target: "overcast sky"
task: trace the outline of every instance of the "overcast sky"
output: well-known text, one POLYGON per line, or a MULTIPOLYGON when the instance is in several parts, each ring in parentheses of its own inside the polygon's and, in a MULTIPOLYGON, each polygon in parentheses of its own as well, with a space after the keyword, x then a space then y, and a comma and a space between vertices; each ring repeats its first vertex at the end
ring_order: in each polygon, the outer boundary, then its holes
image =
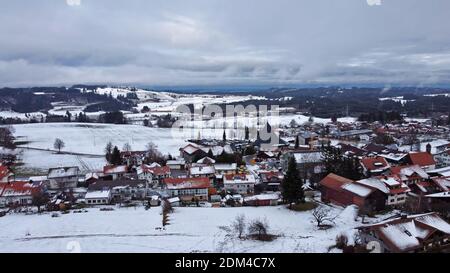
POLYGON ((424 85, 450 84, 450 0, 380 0, 354 0, 141 0, 0 0, 0 86, 63 85, 78 83, 99 83, 159 86, 244 85, 332 84, 357 83, 424 85))

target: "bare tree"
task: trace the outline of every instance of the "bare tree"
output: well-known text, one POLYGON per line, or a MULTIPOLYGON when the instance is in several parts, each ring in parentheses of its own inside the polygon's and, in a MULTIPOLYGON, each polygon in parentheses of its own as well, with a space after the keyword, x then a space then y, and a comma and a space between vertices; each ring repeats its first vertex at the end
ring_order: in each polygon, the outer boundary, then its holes
POLYGON ((242 215, 237 215, 234 221, 228 226, 220 226, 218 227, 226 232, 226 237, 232 239, 230 238, 235 238, 236 236, 240 239, 241 239, 245 238, 244 234, 246 229, 246 222, 245 215, 241 214, 242 215))
POLYGON ((64 141, 58 138, 56 138, 54 144, 54 148, 58 150, 58 153, 61 153, 61 148, 62 150, 65 146, 65 145, 64 141))
POLYGON ((160 163, 160 164, 165 162, 164 159, 164 157, 161 152, 158 151, 157 147, 153 142, 149 142, 147 145, 147 159, 149 163, 151 163, 155 162, 160 163))
POLYGON ((232 226, 233 230, 237 233, 239 239, 242 239, 245 232, 246 224, 246 222, 245 215, 241 214, 241 215, 236 216, 235 220, 233 221, 232 226))
POLYGON ((258 240, 266 240, 268 233, 269 226, 268 225, 266 220, 256 219, 251 222, 248 228, 248 231, 251 236, 255 236, 258 240))
POLYGON ((113 149, 113 145, 111 141, 109 141, 106 145, 104 150, 105 154, 111 154, 113 149))
POLYGON ((46 205, 49 201, 49 200, 48 196, 41 192, 33 194, 32 199, 32 204, 37 207, 39 214, 41 211, 41 207, 46 205))
POLYGON ((127 142, 127 143, 124 144, 122 148, 122 150, 126 152, 130 152, 132 149, 131 145, 127 142))
POLYGON ((313 210, 312 214, 316 221, 318 227, 323 227, 323 223, 328 222, 331 224, 334 224, 334 221, 335 217, 331 216, 331 210, 322 206, 319 206, 313 210))
POLYGON ((105 157, 106 159, 110 164, 112 155, 113 149, 113 145, 111 141, 110 141, 106 144, 105 149, 105 157))

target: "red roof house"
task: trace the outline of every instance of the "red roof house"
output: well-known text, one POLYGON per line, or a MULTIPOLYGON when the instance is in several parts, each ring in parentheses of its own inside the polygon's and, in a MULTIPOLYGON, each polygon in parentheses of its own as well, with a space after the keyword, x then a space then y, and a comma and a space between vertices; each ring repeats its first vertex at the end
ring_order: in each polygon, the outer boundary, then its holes
POLYGON ((208 190, 211 186, 210 180, 205 177, 197 177, 193 178, 165 178, 164 181, 165 187, 167 194, 171 197, 179 197, 183 201, 187 202, 191 202, 195 200, 208 200, 208 190))
POLYGON ((378 157, 366 157, 362 159, 361 160, 361 164, 366 175, 376 174, 380 174, 386 171, 391 167, 384 157, 376 156, 378 157))
POLYGON ((398 253, 413 252, 424 252, 430 249, 440 252, 450 249, 448 242, 450 239, 450 225, 436 213, 429 213, 427 214, 405 216, 393 219, 370 225, 359 227, 362 242, 367 243, 375 241, 381 243, 381 251, 386 252, 398 253))
POLYGON ((40 193, 42 190, 42 185, 28 182, 21 182, 17 181, 15 182, 11 182, 0 184, 0 205, 4 206, 11 205, 32 205, 32 199, 34 195, 40 193))
POLYGON ((409 162, 413 165, 418 165, 422 168, 428 170, 434 169, 436 165, 436 162, 431 154, 427 152, 418 152, 416 153, 409 153, 408 156, 409 162))

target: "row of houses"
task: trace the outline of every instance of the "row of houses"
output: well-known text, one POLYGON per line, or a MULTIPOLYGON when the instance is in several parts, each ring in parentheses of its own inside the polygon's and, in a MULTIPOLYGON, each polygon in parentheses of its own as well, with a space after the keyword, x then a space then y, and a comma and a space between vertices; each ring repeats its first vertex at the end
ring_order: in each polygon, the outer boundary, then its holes
POLYGON ((347 205, 354 204, 371 211, 381 211, 388 207, 399 207, 405 204, 408 198, 419 198, 421 201, 421 207, 425 209, 429 208, 429 204, 433 203, 435 199, 443 199, 448 205, 450 185, 450 177, 433 177, 418 165, 407 165, 405 166, 397 166, 389 169, 389 174, 385 174, 354 181, 334 174, 330 174, 323 179, 320 183, 321 196, 323 201, 335 203, 341 205, 347 205))

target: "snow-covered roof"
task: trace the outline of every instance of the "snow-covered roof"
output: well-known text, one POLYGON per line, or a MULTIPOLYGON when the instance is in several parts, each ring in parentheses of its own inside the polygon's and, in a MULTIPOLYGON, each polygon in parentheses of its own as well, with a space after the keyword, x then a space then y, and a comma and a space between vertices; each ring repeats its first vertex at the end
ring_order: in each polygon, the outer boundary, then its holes
POLYGON ((277 200, 281 197, 276 193, 271 193, 273 194, 264 194, 256 195, 252 196, 244 197, 244 201, 249 202, 247 201, 260 200, 277 200))
POLYGON ((188 154, 190 154, 190 155, 194 153, 199 150, 199 149, 195 147, 191 144, 188 145, 182 149, 182 150, 188 154))
POLYGON ((407 157, 407 153, 400 153, 396 154, 394 153, 391 153, 387 154, 379 154, 380 157, 383 157, 389 160, 394 161, 398 161, 402 160, 406 155, 407 157))
POLYGON ((190 189, 210 188, 210 182, 208 178, 204 177, 198 177, 196 178, 168 178, 164 179, 164 183, 166 184, 166 188, 169 190, 190 189))
POLYGON ((388 220, 378 223, 360 227, 360 229, 368 228, 379 234, 378 237, 382 239, 385 244, 393 251, 399 252, 412 250, 421 247, 421 241, 425 239, 437 230, 445 234, 450 235, 450 225, 435 213, 428 213, 426 214, 406 216, 388 220))
POLYGON ((58 168, 53 168, 49 169, 48 177, 49 179, 56 178, 69 177, 73 176, 77 176, 79 172, 80 171, 78 167, 62 167, 58 168))
POLYGON ((32 176, 27 180, 35 182, 39 182, 47 180, 47 176, 32 176))
POLYGON ((90 191, 86 193, 85 198, 86 199, 96 199, 109 198, 111 193, 110 190, 102 190, 100 191, 90 191))
POLYGON ((209 157, 205 157, 197 161, 197 163, 202 164, 211 164, 209 163, 214 164, 216 161, 215 160, 209 157))
MULTIPOLYGON (((380 228, 380 232, 390 241, 394 243, 397 248, 403 251, 409 249, 413 249, 419 247, 420 243, 418 239, 413 235, 412 235, 415 229, 405 229, 407 225, 404 224, 400 225, 389 225, 380 228)), ((415 226, 414 224, 410 226, 415 226)))
POLYGON ((215 169, 214 166, 199 166, 195 167, 191 167, 190 170, 190 174, 193 175, 204 175, 213 174, 215 173, 215 169))
POLYGON ((423 224, 430 226, 447 234, 450 235, 450 224, 445 221, 435 213, 429 213, 431 214, 426 214, 415 218, 415 220, 423 224))
POLYGON ((252 175, 225 175, 224 178, 224 184, 252 184, 256 183, 256 180, 254 176, 252 175))
POLYGON ((168 202, 171 203, 180 202, 180 198, 178 197, 175 197, 167 199, 168 202))
POLYGON ((437 193, 426 195, 426 197, 433 198, 450 198, 450 192, 440 192, 438 193, 437 193))
POLYGON ((109 174, 126 173, 128 171, 128 167, 126 165, 122 165, 118 166, 110 165, 112 166, 105 166, 104 169, 104 174, 109 174))
POLYGON ((167 164, 165 165, 183 165, 185 164, 185 160, 183 159, 178 159, 176 160, 171 160, 167 161, 167 164))
POLYGON ((150 168, 162 167, 161 166, 161 165, 156 162, 154 162, 149 165, 147 166, 150 168))
POLYGON ((232 163, 228 164, 224 163, 219 163, 221 164, 214 164, 215 170, 218 171, 229 171, 236 170, 237 168, 237 163, 232 163))
POLYGON ((367 179, 363 179, 356 182, 357 183, 374 188, 375 188, 386 194, 389 194, 390 190, 386 185, 384 182, 379 179, 375 178, 369 178, 367 179))
POLYGON ((433 180, 443 191, 448 192, 450 191, 450 178, 434 178, 433 180))
POLYGON ((415 174, 419 175, 421 178, 428 179, 429 177, 429 175, 418 165, 411 165, 409 166, 403 167, 401 166, 392 168, 392 172, 395 174, 398 174, 402 180, 407 180, 409 176, 413 176, 411 175, 415 174))
POLYGON ((388 177, 380 179, 386 184, 391 187, 397 186, 401 185, 401 183, 393 177, 388 177))
POLYGON ((301 153, 295 153, 294 156, 297 164, 306 163, 317 163, 322 161, 323 157, 321 152, 303 152, 301 153))
POLYGON ((342 188, 355 194, 362 197, 367 197, 371 193, 374 191, 370 188, 366 187, 362 185, 359 185, 355 183, 349 183, 342 186, 342 188))

